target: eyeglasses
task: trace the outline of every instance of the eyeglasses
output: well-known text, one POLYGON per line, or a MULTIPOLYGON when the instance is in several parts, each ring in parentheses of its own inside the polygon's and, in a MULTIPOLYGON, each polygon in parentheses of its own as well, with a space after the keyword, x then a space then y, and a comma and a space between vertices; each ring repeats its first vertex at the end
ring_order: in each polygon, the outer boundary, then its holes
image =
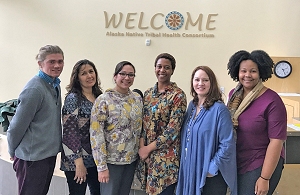
POLYGON ((135 74, 133 73, 128 73, 128 74, 123 72, 119 72, 121 73, 117 73, 123 78, 126 78, 127 75, 129 78, 134 78, 135 76, 135 74))

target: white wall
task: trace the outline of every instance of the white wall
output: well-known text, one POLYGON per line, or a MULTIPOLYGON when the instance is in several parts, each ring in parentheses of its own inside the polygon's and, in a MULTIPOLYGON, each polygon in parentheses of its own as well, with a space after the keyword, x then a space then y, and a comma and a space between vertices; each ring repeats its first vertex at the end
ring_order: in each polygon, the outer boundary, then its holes
MULTIPOLYGON (((227 74, 226 67, 229 57, 235 52, 241 49, 249 50, 262 49, 268 52, 272 56, 287 56, 294 57, 300 56, 300 0, 276 0, 268 1, 254 0, 250 1, 242 0, 238 1, 234 0, 186 0, 182 1, 160 0, 147 1, 143 0, 133 0, 129 1, 119 0, 91 0, 87 1, 73 0, 25 0, 0 0, 0 69, 1 73, 0 94, 0 102, 16 98, 25 84, 38 70, 38 66, 35 60, 35 56, 41 46, 48 44, 58 44, 65 53, 65 67, 61 77, 63 89, 68 83, 71 70, 76 61, 86 58, 94 62, 98 69, 103 89, 113 86, 112 76, 115 65, 122 60, 129 60, 136 66, 137 74, 133 88, 139 88, 144 90, 154 85, 156 81, 154 73, 154 59, 160 52, 168 52, 174 55, 177 61, 177 66, 172 79, 189 95, 190 74, 197 65, 208 65, 214 70, 221 85, 225 87, 226 94, 235 84, 227 74), (213 25, 217 28, 213 31, 215 38, 152 38, 151 46, 145 46, 145 37, 110 37, 105 35, 107 31, 128 31, 123 24, 117 29, 105 29, 104 10, 111 14, 134 12, 139 13, 134 17, 137 21, 140 12, 144 12, 144 25, 149 25, 150 18, 156 13, 166 14, 175 10, 183 14, 187 12, 194 14, 203 13, 205 19, 209 13, 218 13, 216 20, 213 25)), ((157 32, 173 32, 165 27, 157 32)), ((136 28, 132 32, 148 32, 136 28)), ((184 28, 177 31, 184 32, 184 28)), ((188 31, 195 32, 195 28, 188 31)))

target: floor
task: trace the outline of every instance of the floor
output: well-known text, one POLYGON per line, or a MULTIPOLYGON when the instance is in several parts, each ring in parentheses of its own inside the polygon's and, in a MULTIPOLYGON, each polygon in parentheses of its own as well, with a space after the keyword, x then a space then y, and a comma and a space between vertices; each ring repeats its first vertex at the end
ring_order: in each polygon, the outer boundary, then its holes
MULTIPOLYGON (((17 189, 17 181, 15 176, 15 172, 13 171, 11 162, 8 162, 4 160, 0 159, 0 195, 16 195, 18 194, 17 189)), ((68 195, 68 187, 66 181, 67 180, 63 177, 54 175, 52 179, 52 180, 48 194, 49 195, 68 195)), ((130 195, 146 195, 146 193, 142 191, 138 190, 131 190, 130 195)), ((87 190, 86 195, 90 195, 90 194, 87 188, 87 190)))
MULTIPOLYGON (((8 160, 9 158, 7 151, 7 145, 6 136, 0 133, 0 195, 17 195, 17 183, 15 173, 12 168, 12 162, 8 160)), ((300 183, 300 164, 286 164, 279 184, 274 195, 299 195, 300 183)), ((62 171, 59 170, 59 160, 58 160, 53 178, 51 183, 50 188, 48 195, 68 195, 68 189, 67 184, 62 171)), ((146 193, 136 189, 139 189, 139 184, 136 179, 133 183, 132 188, 130 195, 146 195, 146 193)), ((86 195, 90 195, 87 189, 86 195)))

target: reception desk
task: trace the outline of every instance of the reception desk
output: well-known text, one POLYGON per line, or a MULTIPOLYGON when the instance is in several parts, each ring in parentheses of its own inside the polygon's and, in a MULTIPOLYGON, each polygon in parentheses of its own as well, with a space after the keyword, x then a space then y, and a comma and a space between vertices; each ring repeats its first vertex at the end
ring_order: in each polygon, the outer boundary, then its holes
POLYGON ((284 144, 286 156, 285 163, 288 164, 300 164, 300 132, 299 130, 295 130, 289 127, 287 127, 287 139, 285 143, 284 144))

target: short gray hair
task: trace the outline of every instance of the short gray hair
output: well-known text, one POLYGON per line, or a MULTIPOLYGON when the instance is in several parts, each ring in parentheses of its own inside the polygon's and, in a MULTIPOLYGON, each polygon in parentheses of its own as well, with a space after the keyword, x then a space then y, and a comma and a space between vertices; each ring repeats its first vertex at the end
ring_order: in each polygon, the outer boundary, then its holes
POLYGON ((36 60, 39 61, 43 61, 45 60, 47 55, 54 54, 62 54, 62 55, 64 59, 64 55, 63 52, 59 46, 53 45, 47 45, 42 47, 41 47, 38 54, 36 56, 36 60))

